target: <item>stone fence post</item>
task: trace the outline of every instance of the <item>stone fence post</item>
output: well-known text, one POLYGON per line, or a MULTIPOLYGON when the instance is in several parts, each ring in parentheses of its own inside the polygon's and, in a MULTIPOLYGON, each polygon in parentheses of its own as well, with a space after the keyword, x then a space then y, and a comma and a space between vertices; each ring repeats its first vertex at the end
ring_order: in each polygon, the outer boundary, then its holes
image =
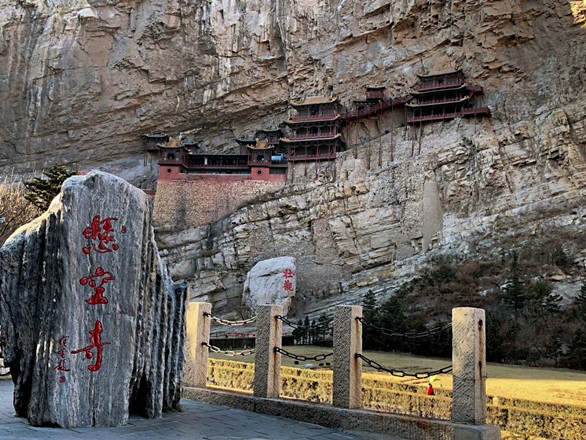
POLYGON ((476 308, 462 307, 452 309, 452 323, 453 345, 452 355, 453 373, 453 411, 452 418, 454 422, 478 425, 484 425, 486 421, 486 358, 485 335, 485 310, 476 308))
POLYGON ((356 353, 362 354, 362 325, 357 318, 362 318, 362 307, 344 305, 335 307, 334 320, 334 330, 333 345, 334 349, 333 376, 333 406, 345 408, 362 408, 362 385, 361 381, 362 371, 362 360, 356 357, 356 353))
POLYGON ((185 353, 186 359, 184 371, 184 381, 186 386, 197 387, 205 387, 207 376, 208 348, 203 343, 209 343, 211 322, 210 318, 204 315, 206 313, 211 314, 212 305, 210 303, 196 302, 191 302, 187 304, 186 317, 186 338, 185 353))
POLYGON ((275 398, 279 398, 281 387, 281 354, 274 351, 275 346, 281 348, 282 340, 282 321, 276 317, 283 314, 283 310, 282 306, 269 305, 257 305, 256 332, 255 357, 255 371, 253 389, 253 393, 255 397, 275 398))

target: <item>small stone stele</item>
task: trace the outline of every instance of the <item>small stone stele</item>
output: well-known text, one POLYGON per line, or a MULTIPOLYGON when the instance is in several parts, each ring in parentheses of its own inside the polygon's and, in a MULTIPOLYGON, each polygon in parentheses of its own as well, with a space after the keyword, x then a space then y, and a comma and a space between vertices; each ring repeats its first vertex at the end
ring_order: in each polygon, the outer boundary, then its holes
POLYGON ((259 262, 250 270, 245 281, 242 302, 243 307, 252 315, 255 314, 257 305, 262 304, 268 304, 283 306, 283 314, 287 315, 290 306, 293 298, 296 292, 296 270, 294 257, 278 257, 259 262))
POLYGON ((43 215, 16 231, 0 250, 0 305, 5 361, 10 368, 15 386, 14 405, 18 416, 27 417, 31 424, 67 427, 114 426, 125 424, 131 411, 150 418, 161 416, 163 410, 176 407, 179 401, 183 362, 185 289, 174 287, 159 257, 151 223, 151 203, 143 192, 117 177, 101 172, 92 172, 85 176, 75 176, 65 181, 62 191, 43 215))

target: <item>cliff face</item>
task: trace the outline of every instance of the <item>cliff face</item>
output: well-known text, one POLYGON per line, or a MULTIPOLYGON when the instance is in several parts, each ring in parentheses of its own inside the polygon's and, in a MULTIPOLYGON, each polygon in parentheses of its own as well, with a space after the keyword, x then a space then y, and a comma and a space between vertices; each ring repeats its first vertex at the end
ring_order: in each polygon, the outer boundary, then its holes
MULTIPOLYGON (((507 129, 504 133, 493 129, 492 123, 461 120, 428 126, 420 140, 413 141, 405 128, 399 128, 359 147, 340 154, 335 164, 319 171, 312 167, 298 170, 297 180, 275 194, 273 199, 252 204, 211 225, 188 228, 176 225, 182 232, 172 232, 168 225, 159 229, 157 236, 175 279, 185 279, 191 283, 194 297, 214 303, 218 310, 238 312, 246 272, 259 260, 285 255, 297 257, 297 311, 314 312, 336 304, 361 301, 359 295, 369 289, 382 294, 416 271, 433 256, 446 253, 473 259, 488 257, 498 259, 502 253, 518 247, 537 252, 555 243, 564 247, 583 267, 586 260, 583 232, 586 219, 583 133, 581 146, 575 143, 574 133, 563 111, 555 111, 537 122, 533 136, 515 140, 507 129)), ((580 281, 569 278, 564 288, 570 290, 580 281)), ((583 109, 576 107, 572 109, 584 118, 583 109)))
POLYGON ((234 138, 233 129, 244 130, 240 122, 244 119, 249 123, 274 111, 283 112, 288 98, 284 57, 273 2, 215 2, 151 1, 71 0, 48 2, 37 0, 18 2, 0 0, 0 102, 0 171, 14 167, 20 172, 41 168, 49 163, 80 163, 82 167, 125 159, 123 168, 142 168, 140 135, 155 130, 176 131, 201 127, 205 139, 217 145, 234 138))
POLYGON ((385 85, 390 96, 404 95, 416 86, 416 73, 463 69, 469 83, 482 85, 493 116, 490 120, 430 124, 413 133, 400 126, 400 114, 351 126, 348 138, 362 145, 341 155, 333 169, 296 168, 291 184, 272 200, 258 202, 211 226, 191 227, 187 224, 164 225, 158 234, 176 277, 190 281, 196 295, 207 296, 218 305, 235 305, 245 273, 260 259, 283 255, 295 255, 299 269, 298 290, 313 298, 355 289, 405 272, 428 251, 456 249, 465 253, 498 246, 510 237, 537 236, 561 228, 573 235, 584 226, 583 204, 586 179, 586 91, 585 5, 584 1, 384 0, 359 1, 259 0, 121 2, 101 0, 46 3, 39 0, 16 3, 0 0, 0 101, 0 170, 15 165, 20 172, 52 162, 81 162, 82 166, 118 160, 137 165, 132 174, 140 172, 140 134, 156 130, 174 132, 191 128, 195 138, 220 149, 228 148, 232 137, 285 120, 288 99, 336 93, 346 105, 363 95, 363 85, 385 85))
POLYGON ((61 0, 0 0, 0 170, 30 171, 54 163, 80 163, 83 167, 126 159, 117 170, 120 174, 134 165, 142 173, 140 135, 155 130, 174 132, 194 128, 196 137, 212 145, 225 146, 236 135, 283 120, 289 98, 334 92, 346 102, 361 95, 360 86, 386 83, 392 94, 400 95, 414 86, 416 70, 442 71, 462 66, 469 78, 484 85, 496 118, 514 123, 532 117, 538 108, 542 113, 575 101, 583 93, 584 69, 583 27, 585 5, 580 1, 448 1, 422 0, 343 2, 292 0, 165 1, 61 0))

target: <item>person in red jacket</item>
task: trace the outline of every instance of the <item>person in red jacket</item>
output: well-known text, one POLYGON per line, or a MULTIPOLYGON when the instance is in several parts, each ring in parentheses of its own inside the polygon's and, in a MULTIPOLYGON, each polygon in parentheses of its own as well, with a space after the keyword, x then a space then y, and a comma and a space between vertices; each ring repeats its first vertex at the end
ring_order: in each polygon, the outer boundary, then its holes
POLYGON ((426 395, 430 396, 431 395, 435 395, 435 391, 431 383, 428 383, 428 388, 426 394, 426 395))

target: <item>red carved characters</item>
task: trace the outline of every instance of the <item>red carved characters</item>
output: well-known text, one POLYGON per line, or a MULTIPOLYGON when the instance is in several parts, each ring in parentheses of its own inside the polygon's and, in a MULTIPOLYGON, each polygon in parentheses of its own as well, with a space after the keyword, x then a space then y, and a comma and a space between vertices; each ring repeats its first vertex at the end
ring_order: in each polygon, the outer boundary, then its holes
POLYGON ((290 269, 286 269, 284 272, 284 279, 285 277, 284 285, 283 287, 285 291, 292 292, 294 291, 293 286, 293 285, 290 279, 294 278, 295 276, 294 272, 290 269))
POLYGON ((111 223, 119 218, 109 217, 103 220, 102 220, 100 215, 96 215, 93 219, 91 225, 84 230, 83 234, 86 239, 92 241, 89 247, 83 247, 82 249, 85 254, 89 255, 92 250, 101 254, 113 252, 118 250, 119 246, 115 244, 116 238, 110 235, 115 231, 111 223), (96 247, 96 241, 98 242, 96 247))
MULTIPOLYGON (((108 254, 119 250, 119 246, 116 242, 114 222, 118 221, 118 217, 108 217, 104 218, 100 215, 94 215, 91 224, 81 232, 87 241, 87 246, 82 247, 83 254, 88 255, 93 251, 97 254, 108 254)), ((102 267, 98 266, 93 273, 78 280, 82 286, 89 286, 95 293, 89 298, 84 301, 91 306, 98 305, 106 305, 110 301, 104 296, 105 290, 105 285, 117 279, 113 274, 102 267)), ((93 330, 89 330, 90 338, 90 345, 81 349, 70 351, 71 354, 85 353, 85 359, 93 359, 95 354, 95 363, 87 367, 90 372, 96 372, 101 369, 103 358, 103 347, 112 343, 100 341, 103 327, 101 320, 96 320, 93 330)), ((70 371, 65 368, 65 348, 60 352, 61 361, 57 367, 58 371, 70 371)), ((128 230, 123 224, 120 228, 120 233, 125 234, 128 230)), ((64 382, 65 377, 61 377, 59 381, 64 382)), ((63 347, 67 346, 63 340, 63 347)))
MULTIPOLYGON (((55 370, 65 373, 70 372, 70 369, 66 367, 66 359, 65 355, 67 348, 67 342, 68 336, 63 336, 57 341, 58 349, 57 353, 60 359, 58 364, 55 370)), ((66 382, 66 378, 63 374, 59 378, 59 382, 62 383, 66 382)))
POLYGON ((108 342, 101 342, 101 334, 103 329, 101 321, 97 320, 95 324, 94 330, 89 331, 90 337, 90 345, 84 348, 77 350, 71 351, 71 354, 77 354, 83 352, 85 352, 86 359, 92 359, 93 355, 92 350, 96 348, 96 360, 95 364, 88 366, 88 370, 92 372, 96 372, 100 370, 102 362, 102 353, 104 345, 112 345, 108 342))
POLYGON ((97 267, 97 268, 94 274, 80 279, 80 284, 85 285, 89 285, 93 289, 95 293, 92 297, 86 300, 89 305, 108 304, 108 299, 103 296, 105 289, 103 286, 109 282, 115 280, 115 277, 110 272, 106 272, 102 267, 97 267), (99 285, 96 283, 99 282, 99 285))

